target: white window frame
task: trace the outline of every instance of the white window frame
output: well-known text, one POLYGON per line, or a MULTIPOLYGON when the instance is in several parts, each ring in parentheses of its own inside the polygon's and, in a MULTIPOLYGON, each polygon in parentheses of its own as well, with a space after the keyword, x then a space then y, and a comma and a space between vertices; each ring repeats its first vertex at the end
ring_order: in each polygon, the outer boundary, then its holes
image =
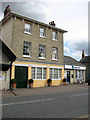
POLYGON ((46 80, 46 78, 44 79, 43 72, 45 71, 43 69, 46 69, 47 72, 47 68, 43 67, 33 67, 31 68, 35 68, 35 79, 32 78, 33 80, 46 80), (41 79, 37 79, 37 69, 40 68, 42 69, 42 77, 41 79))
POLYGON ((58 48, 54 47, 52 49, 52 60, 56 60, 57 61, 58 59, 58 48), (56 49, 56 53, 57 57, 56 59, 54 57, 53 59, 53 54, 56 54, 54 53, 53 53, 53 49, 56 49))
POLYGON ((57 36, 57 32, 53 31, 52 32, 52 40, 57 41, 58 41, 57 36))
POLYGON ((23 57, 29 57, 30 59, 31 55, 31 43, 27 41, 24 41, 23 43, 23 57), (27 51, 26 48, 24 48, 25 47, 24 46, 28 46, 29 48, 29 55, 24 55, 24 50, 25 49, 25 51, 27 51), (26 45, 27 44, 29 45, 26 45))
POLYGON ((40 26, 40 37, 46 38, 46 29, 45 28, 41 28, 40 26))
MULTIPOLYGON (((62 69, 55 68, 49 68, 52 69, 52 76, 50 79, 55 80, 60 80, 61 80, 61 76, 59 79, 59 71, 60 69, 60 77, 61 75, 61 70, 62 69), (55 74, 54 73, 55 69, 57 69, 58 71, 58 72, 57 75, 58 73, 58 78, 57 79, 55 78, 55 74)), ((51 76, 50 74, 49 72, 49 76, 51 76)))
POLYGON ((39 59, 46 59, 46 46, 45 45, 41 45, 40 43, 39 48, 39 59), (40 58, 40 47, 42 47, 44 51, 44 56, 43 57, 41 56, 40 58))
POLYGON ((83 71, 81 70, 76 70, 76 79, 83 79, 83 71), (80 74, 81 77, 79 77, 80 74), (78 76, 78 74, 79 74, 79 75, 78 76))
POLYGON ((25 23, 25 26, 24 33, 29 34, 31 34, 31 24, 25 23), (27 29, 29 31, 26 31, 26 27, 27 29))

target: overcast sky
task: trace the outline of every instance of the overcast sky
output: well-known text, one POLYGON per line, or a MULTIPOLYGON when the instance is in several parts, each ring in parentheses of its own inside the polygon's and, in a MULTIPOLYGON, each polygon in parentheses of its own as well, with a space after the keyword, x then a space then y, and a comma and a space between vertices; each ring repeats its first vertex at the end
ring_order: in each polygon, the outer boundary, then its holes
MULTIPOLYGON (((2 12, 0 15, 0 19, 3 17, 3 13, 5 9, 5 7, 9 4, 12 11, 26 16, 48 24, 51 21, 55 21, 56 25, 56 27, 63 29, 68 31, 68 32, 64 34, 64 55, 70 56, 78 60, 80 60, 82 55, 82 50, 86 50, 85 51, 86 56, 88 53, 88 0, 26 0, 26 2, 23 2, 23 0, 20 1, 22 2, 8 2, 5 0, 3 0, 2 5, 2 12)), ((15 1, 17 0, 13 0, 15 1)))

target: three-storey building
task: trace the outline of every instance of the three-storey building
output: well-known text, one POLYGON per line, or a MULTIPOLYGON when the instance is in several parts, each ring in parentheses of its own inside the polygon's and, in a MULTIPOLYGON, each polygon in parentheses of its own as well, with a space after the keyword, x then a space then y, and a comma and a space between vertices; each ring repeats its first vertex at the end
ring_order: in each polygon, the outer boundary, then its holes
MULTIPOLYGON (((7 45, 16 55, 17 59, 12 64, 11 79, 14 78, 18 79, 17 80, 17 88, 24 88, 28 86, 27 80, 32 78, 33 80, 34 78, 34 87, 42 87, 47 85, 47 79, 51 78, 52 80, 52 85, 60 85, 62 80, 64 77, 64 69, 63 50, 63 34, 68 31, 66 31, 53 26, 55 24, 46 24, 30 18, 23 16, 13 12, 9 11, 4 17, 2 21, 2 39, 7 45)), ((6 12, 9 8, 9 5, 6 9, 6 12)))

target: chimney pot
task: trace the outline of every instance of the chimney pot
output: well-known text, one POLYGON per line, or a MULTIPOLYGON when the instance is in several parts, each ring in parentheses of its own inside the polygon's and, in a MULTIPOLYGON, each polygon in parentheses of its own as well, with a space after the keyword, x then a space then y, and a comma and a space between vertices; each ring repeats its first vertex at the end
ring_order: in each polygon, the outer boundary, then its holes
POLYGON ((4 12, 4 17, 11 11, 9 6, 8 4, 4 12))
POLYGON ((82 59, 85 57, 84 52, 84 50, 82 50, 82 59))
POLYGON ((51 21, 50 23, 49 21, 49 25, 55 26, 56 24, 55 25, 54 21, 51 21))

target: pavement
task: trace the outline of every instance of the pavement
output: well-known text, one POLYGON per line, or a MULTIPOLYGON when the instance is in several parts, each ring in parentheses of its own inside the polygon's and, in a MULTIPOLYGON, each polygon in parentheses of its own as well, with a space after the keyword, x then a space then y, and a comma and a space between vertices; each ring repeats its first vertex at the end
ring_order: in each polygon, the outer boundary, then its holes
POLYGON ((86 83, 82 84, 70 84, 58 86, 45 87, 33 88, 17 88, 14 90, 6 90, 5 92, 5 90, 1 92, 0 97, 8 97, 21 96, 25 96, 39 94, 45 94, 59 92, 63 92, 74 91, 84 89, 88 89, 88 84, 86 83))

